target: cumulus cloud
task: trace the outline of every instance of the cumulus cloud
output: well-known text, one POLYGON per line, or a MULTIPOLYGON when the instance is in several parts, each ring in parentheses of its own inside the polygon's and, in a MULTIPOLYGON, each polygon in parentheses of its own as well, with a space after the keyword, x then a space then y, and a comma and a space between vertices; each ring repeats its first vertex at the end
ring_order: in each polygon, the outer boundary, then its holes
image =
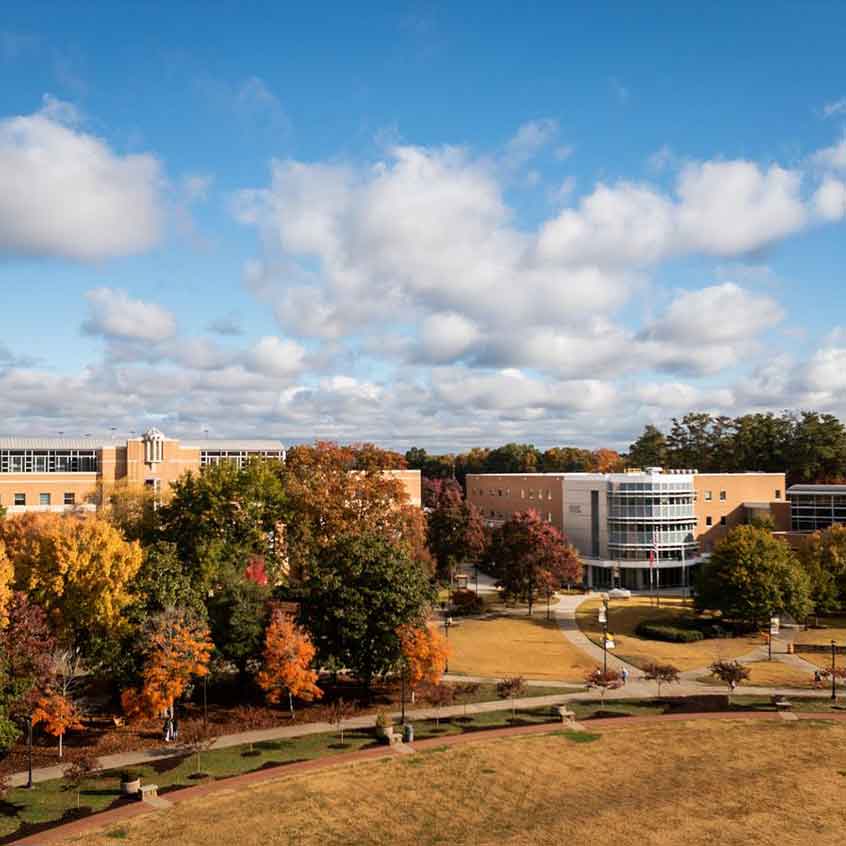
POLYGON ((58 256, 87 262, 146 251, 159 240, 162 222, 161 167, 153 155, 118 155, 103 141, 78 127, 78 114, 72 106, 46 97, 43 108, 34 114, 0 120, 0 248, 0 255, 58 256))
POLYGON ((268 336, 260 339, 253 347, 247 356, 247 360, 252 369, 269 376, 288 376, 296 373, 302 369, 305 350, 296 342, 273 336, 268 336))
POLYGON ((823 116, 827 118, 836 116, 842 114, 846 114, 846 97, 826 103, 823 107, 823 116))
POLYGON ((172 313, 157 304, 131 298, 126 291, 102 287, 88 291, 85 295, 89 305, 90 315, 83 325, 83 330, 86 334, 102 336, 110 340, 128 341, 159 342, 174 336, 176 332, 176 320, 172 313))
POLYGON ((813 196, 816 213, 824 220, 831 222, 841 220, 846 214, 846 183, 841 180, 827 175, 813 196))
POLYGON ((846 170, 846 135, 838 143, 822 149, 813 154, 812 161, 820 168, 832 170, 846 170))

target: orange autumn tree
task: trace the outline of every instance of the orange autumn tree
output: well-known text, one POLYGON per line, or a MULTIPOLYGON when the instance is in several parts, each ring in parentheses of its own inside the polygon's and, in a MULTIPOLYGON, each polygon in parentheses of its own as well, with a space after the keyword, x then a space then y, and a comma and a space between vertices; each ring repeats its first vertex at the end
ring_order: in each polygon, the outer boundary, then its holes
POLYGON ((0 541, 0 628, 3 628, 8 622, 8 607, 12 594, 12 588, 14 572, 12 564, 6 553, 5 547, 1 539, 0 541))
POLYGON ((123 692, 121 699, 124 710, 129 718, 138 718, 157 716, 165 712, 172 713, 174 703, 184 692, 193 677, 207 675, 213 645, 206 626, 181 609, 167 609, 154 617, 144 630, 146 656, 140 689, 128 689, 123 692))
POLYGON ((38 699, 37 706, 32 716, 33 725, 43 723, 46 731, 53 736, 58 738, 58 757, 63 758, 63 736, 68 729, 82 729, 83 726, 75 706, 71 699, 57 692, 52 692, 38 699))
POLYGON ((311 668, 316 650, 309 636, 290 616, 277 608, 272 613, 266 633, 263 666, 257 676, 258 685, 264 690, 268 703, 277 704, 287 692, 292 720, 294 715, 293 698, 297 697, 308 701, 322 697, 323 693, 316 683, 319 674, 311 668))
POLYGON ((400 641, 413 702, 416 688, 422 684, 438 685, 445 670, 449 649, 447 641, 436 628, 426 625, 408 625, 400 627, 397 631, 400 641))

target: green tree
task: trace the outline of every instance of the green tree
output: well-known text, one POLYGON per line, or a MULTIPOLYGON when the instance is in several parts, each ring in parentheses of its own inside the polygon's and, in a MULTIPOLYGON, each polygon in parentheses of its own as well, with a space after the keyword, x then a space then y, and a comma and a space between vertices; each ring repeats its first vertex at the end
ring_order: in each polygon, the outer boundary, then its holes
POLYGON ((774 615, 788 614, 797 620, 804 620, 812 609, 810 579, 789 546, 766 530, 750 525, 734 527, 716 547, 710 558, 701 565, 698 575, 695 602, 699 610, 719 611, 728 619, 763 625, 774 615))
POLYGON ((250 660, 260 658, 264 642, 265 630, 269 619, 271 590, 269 586, 247 578, 241 573, 231 572, 208 600, 208 612, 212 638, 217 649, 224 658, 235 664, 242 679, 246 677, 250 660))
POLYGON ((239 468, 235 463, 225 462, 205 467, 198 473, 188 473, 174 483, 172 499, 160 510, 162 539, 175 544, 180 560, 186 565, 191 576, 202 590, 212 589, 227 567, 236 565, 246 552, 261 555, 266 559, 268 572, 272 581, 279 581, 285 565, 285 551, 281 536, 282 526, 287 518, 287 500, 278 462, 256 459, 239 468))
POLYGON ((350 668, 368 688, 374 677, 391 671, 402 656, 401 643, 398 632, 402 626, 423 621, 428 608, 435 598, 435 590, 421 567, 412 560, 406 549, 375 532, 367 530, 338 537, 333 544, 320 550, 309 568, 302 600, 302 615, 304 623, 310 632, 322 664, 332 663, 350 668))
POLYGON ((581 579, 582 567, 578 553, 555 527, 542 521, 535 510, 515 514, 495 531, 485 556, 486 570, 494 573, 506 596, 527 602, 530 616, 536 598, 543 593, 551 582, 576 582, 581 579))
POLYGON ((493 450, 489 453, 485 462, 485 472, 492 473, 520 473, 537 472, 541 461, 541 453, 534 445, 510 443, 493 450))
POLYGON ((732 469, 737 471, 752 470, 760 470, 766 472, 780 472, 788 469, 788 458, 794 435, 795 421, 789 414, 776 415, 772 413, 764 414, 749 414, 734 419, 734 449, 735 465, 732 469))
POLYGON ((846 603, 846 526, 837 524, 823 531, 818 531, 804 538, 798 549, 798 558, 810 578, 811 594, 815 615, 832 613, 841 609, 846 603))
POLYGON ((688 468, 709 471, 713 466, 712 416, 706 413, 690 412, 680 419, 673 418, 671 429, 666 438, 667 465, 674 468, 688 468))
POLYGON ((833 415, 814 412, 803 412, 796 421, 793 439, 788 456, 788 473, 790 482, 831 482, 843 479, 846 475, 846 430, 841 422, 833 415))

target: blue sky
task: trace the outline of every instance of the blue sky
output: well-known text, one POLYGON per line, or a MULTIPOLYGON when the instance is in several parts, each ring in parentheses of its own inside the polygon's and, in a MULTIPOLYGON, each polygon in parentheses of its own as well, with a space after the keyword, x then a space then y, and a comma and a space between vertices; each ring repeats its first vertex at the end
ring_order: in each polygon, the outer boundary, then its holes
POLYGON ((624 447, 643 427, 695 408, 730 413, 812 407, 843 414, 846 367, 844 218, 846 214, 846 11, 841 4, 717 4, 707 10, 683 4, 596 4, 580 10, 557 4, 214 4, 91 4, 24 4, 3 11, 0 35, 0 429, 12 433, 131 431, 154 423, 172 434, 275 435, 289 441, 326 437, 448 450, 512 440, 624 447))

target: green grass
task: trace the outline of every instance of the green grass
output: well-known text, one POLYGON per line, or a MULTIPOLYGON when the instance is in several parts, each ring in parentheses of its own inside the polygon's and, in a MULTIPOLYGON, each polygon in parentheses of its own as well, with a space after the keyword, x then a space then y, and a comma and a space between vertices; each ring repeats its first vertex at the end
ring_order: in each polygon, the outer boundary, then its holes
POLYGON ((560 736, 576 743, 587 743, 599 740, 601 736, 600 734, 576 730, 559 730, 551 733, 554 736, 560 736))

